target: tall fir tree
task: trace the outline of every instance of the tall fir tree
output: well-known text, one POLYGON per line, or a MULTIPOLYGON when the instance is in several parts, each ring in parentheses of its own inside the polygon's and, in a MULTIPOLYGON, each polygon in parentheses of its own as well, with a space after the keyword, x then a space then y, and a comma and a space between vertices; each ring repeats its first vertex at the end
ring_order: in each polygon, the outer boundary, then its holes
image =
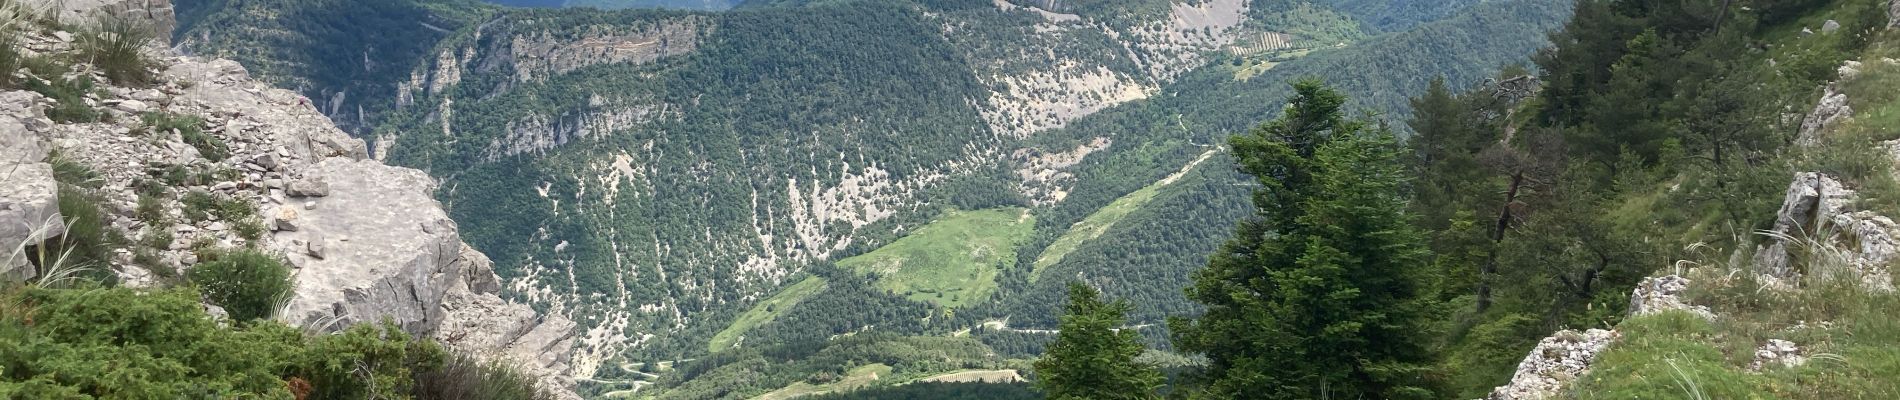
POLYGON ((1069 300, 1059 326, 1059 334, 1042 358, 1034 363, 1037 376, 1036 385, 1053 400, 1134 399, 1156 399, 1156 391, 1165 380, 1156 367, 1136 363, 1133 359, 1145 350, 1138 333, 1130 329, 1121 329, 1130 306, 1123 299, 1108 303, 1102 300, 1098 291, 1081 283, 1072 283, 1069 288, 1069 300))
POLYGON ((1341 95, 1316 81, 1297 82, 1285 116, 1230 141, 1242 170, 1255 176, 1263 187, 1254 198, 1261 217, 1240 223, 1235 235, 1196 276, 1186 295, 1208 307, 1203 317, 1170 321, 1178 348, 1207 355, 1209 360, 1200 397, 1227 399, 1377 398, 1393 399, 1434 397, 1427 377, 1432 355, 1429 350, 1436 294, 1423 237, 1410 223, 1406 210, 1402 148, 1390 131, 1343 117, 1341 95))

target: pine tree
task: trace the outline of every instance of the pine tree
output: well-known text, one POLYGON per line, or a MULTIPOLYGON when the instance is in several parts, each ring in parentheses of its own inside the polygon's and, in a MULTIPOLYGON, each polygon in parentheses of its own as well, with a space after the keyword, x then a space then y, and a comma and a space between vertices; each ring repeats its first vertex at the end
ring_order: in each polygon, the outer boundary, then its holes
POLYGON ((1422 236, 1410 224, 1402 188, 1405 181, 1401 147, 1389 131, 1342 117, 1343 96, 1316 81, 1298 82, 1286 116, 1230 141, 1243 170, 1255 176, 1264 187, 1254 198, 1262 218, 1240 223, 1236 237, 1210 258, 1208 268, 1198 272, 1186 295, 1208 307, 1203 317, 1170 321, 1178 348, 1204 354, 1211 360, 1205 374, 1203 397, 1227 399, 1332 398, 1425 398, 1433 396, 1424 383, 1431 356, 1427 349, 1435 295, 1422 236))
POLYGON ((1069 302, 1059 324, 1059 334, 1041 359, 1034 363, 1037 378, 1036 385, 1052 399, 1060 400, 1127 399, 1156 399, 1155 391, 1163 382, 1163 377, 1155 367, 1136 363, 1132 360, 1145 350, 1136 331, 1121 328, 1130 307, 1126 301, 1104 302, 1096 290, 1080 283, 1071 283, 1069 290, 1069 302))

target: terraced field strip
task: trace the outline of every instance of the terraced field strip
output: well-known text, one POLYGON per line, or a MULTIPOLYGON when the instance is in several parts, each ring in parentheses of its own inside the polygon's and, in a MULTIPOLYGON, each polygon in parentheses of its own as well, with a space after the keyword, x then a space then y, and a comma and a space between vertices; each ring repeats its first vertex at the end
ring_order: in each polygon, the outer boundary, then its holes
POLYGON ((789 310, 805 299, 826 289, 827 283, 824 279, 813 276, 785 288, 770 298, 760 302, 732 322, 729 326, 718 333, 709 341, 709 351, 717 352, 738 345, 745 334, 758 327, 770 322, 789 310))
POLYGON ((1062 259, 1088 241, 1099 237, 1131 213, 1143 207, 1157 196, 1161 190, 1179 180, 1199 165, 1212 157, 1220 151, 1217 147, 1204 153, 1170 176, 1119 198, 1076 223, 1066 232, 1045 248, 1034 264, 1036 273, 1031 276, 1032 280, 1039 278, 1040 272, 1047 267, 1059 263, 1062 259))

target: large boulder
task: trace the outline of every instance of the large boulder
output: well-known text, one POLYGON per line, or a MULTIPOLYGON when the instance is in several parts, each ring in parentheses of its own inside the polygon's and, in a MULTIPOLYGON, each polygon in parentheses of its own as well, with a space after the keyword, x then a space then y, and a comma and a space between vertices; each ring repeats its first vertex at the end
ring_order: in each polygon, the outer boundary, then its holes
POLYGON ((489 258, 462 242, 456 225, 432 197, 437 182, 421 171, 384 165, 375 161, 333 156, 303 171, 304 179, 325 182, 329 187, 328 196, 300 198, 282 206, 278 215, 293 219, 297 229, 274 232, 272 243, 288 259, 295 270, 296 287, 282 318, 296 324, 334 329, 360 323, 373 323, 388 319, 411 333, 431 336, 455 348, 506 362, 536 376, 563 398, 578 399, 567 388, 576 323, 558 315, 539 314, 526 305, 506 301, 498 296, 501 286, 489 258))

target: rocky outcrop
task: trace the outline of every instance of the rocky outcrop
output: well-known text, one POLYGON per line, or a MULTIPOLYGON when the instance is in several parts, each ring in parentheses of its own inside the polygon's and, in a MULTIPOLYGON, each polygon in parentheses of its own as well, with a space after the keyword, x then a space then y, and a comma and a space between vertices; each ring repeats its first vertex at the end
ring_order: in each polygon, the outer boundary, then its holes
MULTIPOLYGON (((1559 398, 1569 385, 1588 372, 1598 355, 1620 338, 1620 334, 1612 330, 1592 329, 1584 332, 1564 330, 1542 340, 1519 365, 1510 382, 1493 390, 1484 400, 1537 400, 1559 398)), ((1715 319, 1715 314, 1705 306, 1689 305, 1681 296, 1690 286, 1690 280, 1677 275, 1645 278, 1632 293, 1629 317, 1638 317, 1670 311, 1682 311, 1710 320, 1715 319)))
POLYGON ((303 173, 306 181, 325 181, 332 189, 329 197, 292 197, 273 212, 266 212, 297 229, 274 233, 274 248, 285 254, 296 272, 296 290, 282 317, 303 325, 317 325, 333 320, 340 324, 373 323, 383 318, 392 318, 413 334, 433 332, 443 319, 442 299, 452 282, 464 279, 465 270, 452 269, 463 252, 455 225, 431 198, 435 181, 420 171, 386 166, 373 161, 330 157, 303 173))
POLYGON ((631 27, 591 26, 579 34, 564 35, 547 32, 536 32, 517 35, 513 38, 508 55, 513 60, 518 81, 541 79, 593 65, 626 63, 631 64, 643 64, 669 57, 690 53, 696 50, 700 33, 709 22, 700 16, 660 20, 631 27))
POLYGON ((1716 317, 1708 307, 1691 305, 1681 298, 1691 283, 1688 279, 1677 275, 1645 278, 1633 291, 1629 312, 1632 317, 1646 316, 1669 311, 1684 311, 1712 321, 1716 317))
POLYGON ((1820 136, 1826 129, 1830 128, 1851 117, 1854 111, 1848 103, 1848 99, 1845 93, 1841 93, 1834 85, 1828 85, 1821 100, 1815 107, 1803 120, 1797 139, 1797 144, 1804 146, 1810 146, 1819 143, 1820 136))
POLYGON ((121 18, 150 28, 156 40, 162 43, 169 42, 172 33, 177 25, 174 9, 171 0, 26 0, 29 6, 38 10, 56 10, 61 24, 81 25, 94 23, 103 17, 121 18))
POLYGON ((1542 340, 1519 365, 1510 382, 1493 390, 1486 400, 1537 400, 1555 398, 1565 387, 1585 373, 1598 355, 1620 336, 1614 331, 1593 329, 1583 332, 1565 330, 1542 340))
MULTIPOLYGON (((103 85, 83 96, 104 115, 100 122, 56 123, 39 114, 47 101, 27 91, 0 93, 0 167, 27 172, 0 175, 0 241, 36 241, 54 234, 13 232, 11 219, 54 218, 57 207, 45 153, 56 149, 62 158, 93 170, 100 188, 90 190, 106 214, 106 227, 138 240, 108 262, 127 287, 161 285, 154 268, 186 271, 197 262, 194 247, 252 246, 281 254, 290 264, 297 284, 280 319, 318 329, 339 329, 349 324, 391 320, 409 332, 434 337, 455 348, 504 361, 538 376, 565 398, 577 398, 567 388, 575 323, 560 316, 543 314, 499 297, 500 284, 487 257, 462 242, 455 224, 432 197, 437 183, 424 172, 369 161, 364 143, 339 130, 302 96, 257 82, 237 62, 166 56, 155 60, 163 71, 150 89, 103 85), (247 212, 192 216, 179 198, 186 194, 219 200, 218 208, 248 208, 247 212), (153 243, 153 237, 176 238, 167 243, 153 243), (154 126, 154 116, 174 122, 154 126), (206 157, 211 149, 229 156, 206 157)), ((57 34, 26 34, 27 46, 58 52, 70 48, 57 34)), ((14 267, 0 272, 17 277, 14 267)))
POLYGON ((1900 29, 1900 0, 1890 1, 1889 10, 1889 15, 1890 21, 1888 27, 1890 29, 1900 29))
POLYGON ((42 100, 39 95, 28 92, 0 93, 0 284, 35 278, 37 271, 29 262, 26 248, 65 233, 58 207, 57 188, 51 165, 46 162, 47 152, 28 128, 28 124, 50 125, 50 121, 39 115, 42 100))
POLYGON ((1765 276, 1779 280, 1791 280, 1805 275, 1824 276, 1844 273, 1861 280, 1872 290, 1893 290, 1891 272, 1887 266, 1900 257, 1900 225, 1888 217, 1873 212, 1856 209, 1857 193, 1830 176, 1814 172, 1804 172, 1796 175, 1787 192, 1768 243, 1758 248, 1754 261, 1757 271, 1765 276), (1805 256, 1806 271, 1795 268, 1797 256, 1805 256))
POLYGON ((1791 368, 1804 364, 1807 360, 1800 347, 1790 341, 1778 339, 1770 339, 1755 351, 1755 357, 1748 369, 1752 371, 1760 371, 1769 366, 1775 366, 1791 368))
POLYGON ((1754 263, 1760 273, 1777 278, 1790 278, 1797 274, 1793 267, 1791 249, 1800 245, 1798 241, 1819 231, 1825 223, 1831 221, 1831 216, 1846 211, 1856 194, 1831 177, 1818 173, 1806 172, 1796 174, 1785 195, 1783 205, 1777 213, 1777 221, 1771 232, 1771 241, 1757 250, 1754 263))

